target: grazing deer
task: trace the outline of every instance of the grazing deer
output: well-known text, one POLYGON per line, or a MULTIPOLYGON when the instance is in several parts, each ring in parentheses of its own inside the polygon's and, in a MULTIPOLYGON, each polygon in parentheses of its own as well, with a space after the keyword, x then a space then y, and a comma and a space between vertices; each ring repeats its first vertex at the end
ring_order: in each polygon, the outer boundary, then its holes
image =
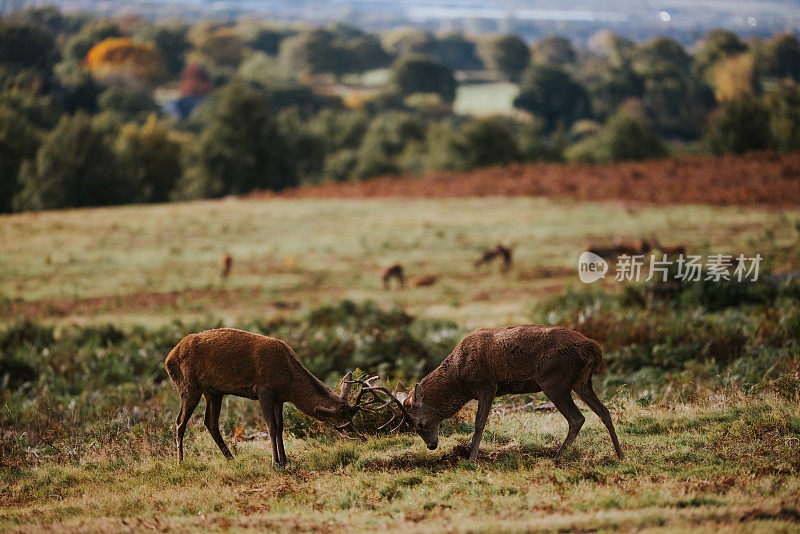
POLYGON ((227 252, 222 259, 221 276, 222 282, 226 281, 230 274, 232 267, 232 256, 227 252))
POLYGON ((424 275, 419 277, 414 280, 414 287, 422 287, 434 285, 439 279, 439 275, 430 274, 428 275, 424 275))
POLYGON ((602 247, 590 246, 586 250, 608 261, 615 261, 619 256, 626 255, 630 256, 647 254, 651 249, 651 244, 646 240, 640 240, 636 245, 626 244, 619 244, 608 247, 602 247))
POLYGON ((662 253, 668 256, 684 256, 686 253, 687 247, 681 244, 673 246, 665 246, 661 244, 658 240, 654 234, 650 237, 654 247, 662 251, 662 253))
POLYGON ((220 433, 219 422, 221 404, 224 395, 233 395, 259 401, 268 426, 272 447, 273 462, 277 465, 286 464, 286 456, 282 437, 283 425, 283 403, 290 402, 307 415, 331 424, 341 433, 346 429, 357 432, 351 421, 359 409, 358 403, 350 405, 348 398, 351 387, 351 372, 343 378, 340 394, 336 394, 313 375, 300 363, 292 349, 281 340, 235 329, 221 328, 188 335, 175 346, 164 361, 167 372, 180 396, 181 406, 176 422, 176 442, 179 462, 183 460, 183 438, 187 424, 202 395, 206 400, 205 425, 224 456, 229 459, 233 458, 220 433))
POLYGON ((602 350, 596 342, 575 331, 560 327, 535 325, 519 325, 500 328, 485 328, 476 330, 467 335, 438 367, 421 380, 403 401, 403 415, 432 451, 438 447, 439 422, 455 415, 470 399, 478 399, 478 406, 469 458, 474 461, 477 457, 482 434, 495 397, 499 395, 544 392, 569 423, 569 431, 556 456, 572 444, 585 420, 571 397, 572 390, 597 414, 609 432, 617 457, 622 460, 623 456, 608 409, 599 400, 592 387, 592 375, 601 367, 603 360, 602 350))
POLYGON ((485 264, 488 264, 500 257, 502 261, 501 272, 507 272, 512 266, 512 250, 510 247, 506 247, 498 243, 495 247, 489 248, 484 250, 480 259, 474 262, 474 265, 476 269, 485 264))
POLYGON ((387 290, 390 288, 390 282, 393 278, 397 280, 401 288, 405 288, 405 280, 403 266, 400 264, 394 264, 384 269, 381 276, 384 289, 387 290))

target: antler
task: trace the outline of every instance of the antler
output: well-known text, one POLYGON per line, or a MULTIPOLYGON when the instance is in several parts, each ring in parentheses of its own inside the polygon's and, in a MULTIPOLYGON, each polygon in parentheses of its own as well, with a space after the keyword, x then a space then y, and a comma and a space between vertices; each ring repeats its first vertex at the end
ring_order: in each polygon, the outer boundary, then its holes
POLYGON ((383 409, 388 407, 392 413, 392 417, 385 423, 378 427, 379 430, 389 427, 399 418, 400 420, 397 424, 390 428, 390 433, 397 430, 410 419, 405 407, 396 396, 384 386, 377 386, 372 383, 380 377, 374 376, 365 380, 351 379, 349 383, 357 383, 362 386, 353 405, 361 410, 371 413, 378 413, 383 409), (362 403, 362 398, 368 395, 372 398, 366 402, 362 403), (388 396, 388 400, 383 400, 378 393, 382 393, 388 396), (377 409, 372 407, 374 404, 380 404, 377 409))

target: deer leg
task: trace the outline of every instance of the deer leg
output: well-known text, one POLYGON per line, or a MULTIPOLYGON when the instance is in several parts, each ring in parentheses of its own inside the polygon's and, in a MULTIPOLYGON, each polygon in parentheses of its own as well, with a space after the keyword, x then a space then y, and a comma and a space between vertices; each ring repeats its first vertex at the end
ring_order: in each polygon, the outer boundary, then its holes
POLYGON ((494 397, 496 392, 496 388, 480 391, 478 394, 478 407, 476 415, 475 426, 469 457, 469 461, 475 461, 478 455, 479 447, 484 429, 489 415, 494 397))
POLYGON ((284 448, 283 437, 284 422, 283 421, 283 402, 276 402, 274 405, 274 411, 277 429, 276 436, 277 434, 277 445, 279 456, 279 460, 281 464, 285 465, 287 462, 286 456, 284 448))
POLYGON ((588 382, 579 385, 575 387, 575 391, 579 397, 600 419, 608 430, 618 459, 622 461, 624 458, 613 424, 609 411, 599 399, 593 389, 591 383, 591 377, 588 382))
POLYGON ((206 403, 206 409, 204 423, 212 437, 226 459, 233 459, 233 456, 225 443, 219 429, 219 419, 223 394, 205 393, 206 403))
POLYGON ((181 408, 176 420, 176 444, 179 462, 183 461, 183 440, 187 424, 200 399, 201 395, 200 391, 190 391, 181 396, 181 408))
POLYGON ((263 414, 268 425, 268 428, 271 441, 273 461, 274 465, 280 466, 281 464, 277 446, 277 424, 275 416, 275 404, 273 394, 267 391, 263 391, 258 394, 258 398, 261 405, 263 414))
POLYGON ((556 457, 560 456, 563 451, 572 444, 585 421, 585 418, 572 400, 570 388, 565 390, 560 388, 555 389, 551 388, 545 388, 544 385, 542 390, 553 403, 559 411, 567 420, 569 426, 568 433, 563 443, 557 452, 556 457))

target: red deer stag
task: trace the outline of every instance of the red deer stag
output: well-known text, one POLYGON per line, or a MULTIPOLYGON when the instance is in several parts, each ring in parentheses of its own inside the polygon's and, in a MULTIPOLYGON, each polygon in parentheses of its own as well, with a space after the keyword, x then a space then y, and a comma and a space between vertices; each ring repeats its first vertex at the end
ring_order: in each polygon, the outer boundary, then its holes
POLYGON ((230 274, 232 267, 232 257, 228 252, 223 256, 222 261, 221 271, 220 275, 223 282, 227 280, 230 274))
POLYGON ((473 331, 463 339, 441 365, 421 380, 404 400, 403 415, 432 451, 438 446, 438 433, 440 422, 454 415, 471 399, 478 399, 478 406, 469 458, 474 461, 477 457, 482 434, 495 397, 499 395, 544 392, 569 423, 568 433, 556 456, 572 444, 585 420, 571 397, 572 390, 598 415, 610 434, 617 457, 622 460, 623 456, 609 412, 596 395, 592 387, 592 376, 603 363, 602 350, 596 342, 575 331, 560 327, 535 325, 519 325, 500 328, 486 328, 473 331))
POLYGON ((482 257, 473 263, 476 269, 483 265, 488 264, 498 258, 502 260, 501 268, 502 272, 506 272, 510 270, 512 266, 512 250, 510 247, 506 247, 500 244, 498 244, 494 247, 483 250, 482 257))
POLYGON ((430 274, 428 275, 424 275, 419 277, 414 280, 414 287, 425 287, 434 285, 439 279, 439 275, 430 274))
POLYGON ((630 256, 647 254, 651 249, 650 243, 646 240, 640 240, 638 244, 634 245, 628 244, 620 244, 607 247, 602 247, 590 246, 586 250, 608 261, 615 261, 619 256, 626 255, 630 256))
POLYGON ((390 288, 390 282, 393 278, 397 280, 401 288, 405 288, 405 279, 403 267, 401 264, 395 264, 385 268, 382 272, 381 276, 384 289, 387 290, 390 288))
POLYGON ((181 406, 176 422, 176 442, 179 461, 183 460, 183 438, 187 424, 202 395, 206 400, 205 425, 224 456, 229 459, 233 458, 220 433, 219 422, 221 404, 224 395, 233 395, 259 401, 268 426, 272 449, 273 463, 283 466, 287 461, 282 437, 283 425, 283 403, 289 402, 308 415, 333 425, 341 435, 346 429, 357 432, 351 420, 360 408, 358 401, 352 406, 348 399, 351 386, 351 372, 343 378, 340 395, 328 388, 302 365, 291 348, 281 340, 235 329, 221 328, 188 335, 175 346, 164 361, 167 372, 180 396, 181 406))
POLYGON ((668 246, 662 245, 654 235, 650 237, 654 247, 655 248, 661 250, 662 253, 668 256, 686 256, 687 247, 681 244, 672 246, 668 246))

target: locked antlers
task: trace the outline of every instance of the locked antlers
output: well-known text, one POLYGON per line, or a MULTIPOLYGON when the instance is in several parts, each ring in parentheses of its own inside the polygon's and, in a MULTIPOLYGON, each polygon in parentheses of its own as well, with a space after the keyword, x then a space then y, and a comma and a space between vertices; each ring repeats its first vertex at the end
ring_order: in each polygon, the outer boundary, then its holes
MULTIPOLYGON (((395 432, 409 420, 408 414, 402 402, 390 391, 384 386, 378 386, 373 384, 380 377, 374 376, 365 380, 351 379, 347 380, 347 390, 343 381, 342 391, 349 393, 351 386, 356 383, 362 386, 352 406, 360 410, 369 413, 377 414, 388 408, 392 414, 390 419, 378 427, 377 430, 389 429, 389 432, 395 432), (380 395, 386 395, 385 399, 380 395)), ((362 434, 356 430, 360 437, 362 434)))

